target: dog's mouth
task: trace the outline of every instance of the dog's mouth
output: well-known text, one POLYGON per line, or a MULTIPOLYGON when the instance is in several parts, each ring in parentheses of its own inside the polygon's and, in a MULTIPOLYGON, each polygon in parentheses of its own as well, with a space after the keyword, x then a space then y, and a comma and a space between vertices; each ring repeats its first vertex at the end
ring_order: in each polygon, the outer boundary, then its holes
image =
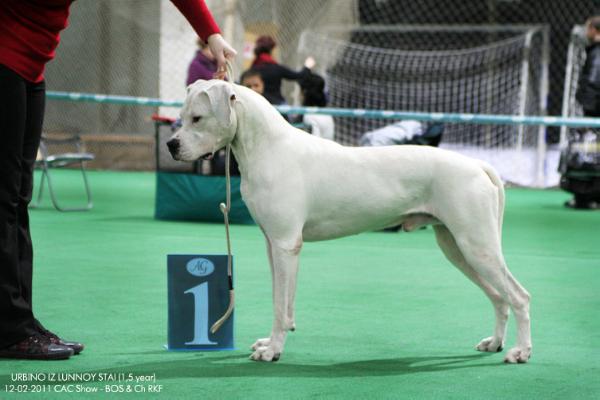
POLYGON ((206 160, 211 160, 213 158, 214 154, 215 153, 210 152, 205 154, 204 154, 199 157, 199 159, 206 160))

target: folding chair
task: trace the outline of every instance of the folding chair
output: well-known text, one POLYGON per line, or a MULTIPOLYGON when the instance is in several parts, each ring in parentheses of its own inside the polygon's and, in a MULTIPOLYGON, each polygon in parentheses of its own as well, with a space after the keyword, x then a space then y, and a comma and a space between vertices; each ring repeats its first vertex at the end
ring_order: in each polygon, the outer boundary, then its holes
POLYGON ((82 152, 81 138, 77 135, 62 139, 49 138, 43 134, 40 144, 40 148, 35 165, 42 170, 42 174, 37 199, 30 207, 35 208, 41 204, 44 182, 47 178, 48 188, 52 202, 55 208, 60 211, 83 211, 90 210, 93 205, 91 192, 85 170, 84 163, 95 158, 93 154, 82 152), (58 201, 52 183, 50 171, 53 168, 60 168, 72 165, 79 163, 83 178, 87 199, 87 205, 79 207, 62 207, 58 201), (58 147, 62 150, 66 147, 74 148, 75 152, 65 152, 53 154, 49 153, 49 148, 58 147))

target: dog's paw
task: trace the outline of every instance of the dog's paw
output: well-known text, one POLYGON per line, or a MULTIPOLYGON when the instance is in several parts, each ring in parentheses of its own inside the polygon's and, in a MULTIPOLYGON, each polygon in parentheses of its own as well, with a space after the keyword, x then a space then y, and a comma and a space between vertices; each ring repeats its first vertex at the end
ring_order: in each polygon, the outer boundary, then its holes
POLYGON ((259 346, 253 353, 250 357, 251 360, 258 361, 275 362, 279 360, 281 353, 279 352, 276 353, 270 346, 259 346))
POLYGON ((495 337, 489 337, 480 341, 480 343, 476 346, 476 350, 484 352, 499 352, 503 350, 504 344, 501 340, 495 337))
POLYGON ((514 347, 508 351, 504 360, 505 363, 526 363, 531 356, 531 347, 514 347))
POLYGON ((271 339, 269 338, 261 338, 263 339, 258 339, 251 347, 252 350, 255 351, 260 347, 268 347, 271 341, 271 339))

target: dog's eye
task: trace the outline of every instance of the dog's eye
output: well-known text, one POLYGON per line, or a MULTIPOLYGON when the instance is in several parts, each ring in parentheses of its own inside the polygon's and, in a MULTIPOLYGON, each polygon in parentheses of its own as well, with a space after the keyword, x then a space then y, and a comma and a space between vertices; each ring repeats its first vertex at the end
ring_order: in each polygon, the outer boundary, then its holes
POLYGON ((199 122, 200 121, 202 117, 200 116, 196 116, 192 118, 192 122, 195 123, 199 122))

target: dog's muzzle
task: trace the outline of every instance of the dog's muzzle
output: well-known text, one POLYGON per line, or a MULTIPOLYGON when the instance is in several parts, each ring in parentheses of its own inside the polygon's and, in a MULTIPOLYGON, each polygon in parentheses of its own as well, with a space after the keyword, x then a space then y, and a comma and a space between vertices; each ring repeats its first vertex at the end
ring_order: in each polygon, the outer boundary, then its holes
POLYGON ((169 150, 169 151, 174 159, 177 159, 177 156, 179 152, 180 144, 180 143, 178 139, 171 139, 166 143, 169 150))

